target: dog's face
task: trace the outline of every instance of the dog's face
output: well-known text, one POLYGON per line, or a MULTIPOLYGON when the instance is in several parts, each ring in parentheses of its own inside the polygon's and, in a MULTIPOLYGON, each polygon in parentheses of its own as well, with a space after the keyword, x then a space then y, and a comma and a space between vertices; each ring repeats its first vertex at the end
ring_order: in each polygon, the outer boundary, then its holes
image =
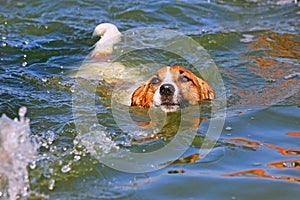
POLYGON ((148 108, 152 106, 155 107, 160 107, 163 111, 168 112, 173 112, 180 108, 182 108, 191 105, 196 105, 199 101, 203 100, 207 100, 214 99, 214 92, 212 88, 203 80, 195 75, 190 71, 182 67, 178 66, 174 66, 170 67, 166 67, 162 68, 156 72, 153 76, 135 91, 132 96, 131 102, 131 106, 138 106, 148 108))

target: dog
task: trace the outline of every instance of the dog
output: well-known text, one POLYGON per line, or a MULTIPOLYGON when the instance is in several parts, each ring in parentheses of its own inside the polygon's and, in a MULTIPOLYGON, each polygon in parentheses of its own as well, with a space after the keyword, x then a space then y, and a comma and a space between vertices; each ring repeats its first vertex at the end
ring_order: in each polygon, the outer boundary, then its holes
POLYGON ((131 106, 137 106, 147 108, 151 107, 160 108, 165 112, 173 112, 181 108, 186 107, 190 105, 196 105, 199 101, 204 100, 211 100, 215 98, 214 90, 202 79, 198 77, 190 71, 180 66, 168 66, 160 69, 148 80, 133 92, 131 100, 131 106))
MULTIPOLYGON (((138 87, 133 89, 131 86, 129 91, 118 91, 117 97, 126 96, 127 100, 116 100, 133 107, 151 108, 149 107, 159 108, 165 112, 174 112, 179 109, 184 108, 190 105, 195 105, 204 100, 211 100, 215 98, 215 94, 213 88, 206 82, 184 67, 178 66, 167 66, 160 69, 144 83, 137 85, 145 78, 139 78, 136 72, 137 70, 128 68, 119 62, 109 62, 114 52, 114 46, 121 41, 122 35, 114 24, 107 23, 100 24, 94 29, 93 36, 101 36, 100 40, 94 45, 94 49, 91 51, 90 58, 81 74, 85 76, 92 75, 96 79, 100 77, 101 81, 105 82, 106 88, 107 84, 115 86, 130 84, 138 87), (135 77, 129 76, 134 74, 135 77), (123 95, 124 92, 128 95, 123 95), (95 76, 97 73, 99 76, 95 76)), ((105 94, 106 97, 112 98, 112 94, 105 94)), ((100 87, 103 92, 108 93, 106 89, 100 87)))

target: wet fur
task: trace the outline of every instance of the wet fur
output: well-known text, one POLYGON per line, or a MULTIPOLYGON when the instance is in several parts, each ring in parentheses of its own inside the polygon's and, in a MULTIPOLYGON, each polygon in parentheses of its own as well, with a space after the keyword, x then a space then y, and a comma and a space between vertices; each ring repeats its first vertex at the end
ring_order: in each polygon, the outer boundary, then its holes
MULTIPOLYGON (((179 94, 179 100, 183 108, 189 105, 196 105, 199 101, 204 100, 209 100, 214 99, 215 95, 213 89, 202 79, 196 76, 190 71, 180 66, 172 66, 170 68, 173 80, 179 89, 180 93, 179 94)), ((163 81, 165 73, 167 67, 164 67, 157 71, 157 73, 155 74, 142 85, 134 91, 131 100, 131 106, 137 106, 147 108, 151 107, 153 104, 153 100, 154 94, 159 88, 161 84, 155 84, 151 83, 152 78, 157 78, 163 81)))

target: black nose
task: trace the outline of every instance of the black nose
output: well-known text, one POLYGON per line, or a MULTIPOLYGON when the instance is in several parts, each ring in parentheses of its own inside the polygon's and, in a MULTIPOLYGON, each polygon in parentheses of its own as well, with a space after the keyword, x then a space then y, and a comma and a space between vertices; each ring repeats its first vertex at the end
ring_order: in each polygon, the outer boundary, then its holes
POLYGON ((163 95, 169 96, 173 95, 175 91, 175 87, 171 84, 164 84, 160 86, 160 95, 165 96, 163 95))

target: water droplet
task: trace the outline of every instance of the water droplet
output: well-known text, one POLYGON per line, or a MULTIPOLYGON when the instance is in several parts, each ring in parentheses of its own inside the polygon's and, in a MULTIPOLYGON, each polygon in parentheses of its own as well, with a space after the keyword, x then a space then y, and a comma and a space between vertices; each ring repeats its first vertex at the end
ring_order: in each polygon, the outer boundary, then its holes
POLYGON ((19 113, 20 122, 26 122, 25 117, 26 111, 27 113, 27 108, 23 106, 19 109, 18 115, 19 113))
POLYGON ((51 145, 56 138, 55 137, 55 133, 52 131, 48 130, 45 135, 46 141, 47 139, 47 144, 51 145))
POLYGON ((53 168, 49 168, 49 173, 52 174, 54 173, 54 169, 53 168))
POLYGON ((23 62, 22 62, 21 66, 23 67, 27 66, 28 63, 25 61, 23 62))
POLYGON ((66 165, 61 168, 61 170, 64 174, 65 173, 69 172, 71 169, 71 168, 69 164, 66 165))
POLYGON ((73 141, 73 143, 75 146, 79 144, 79 142, 76 137, 73 141))
POLYGON ((51 174, 49 170, 44 170, 43 175, 45 178, 50 179, 52 174, 51 174))
POLYGON ((227 131, 231 131, 232 129, 232 127, 228 126, 224 129, 227 131))
POLYGON ((36 163, 37 162, 33 161, 29 163, 29 166, 32 170, 36 168, 36 163))
POLYGON ((27 111, 27 108, 23 106, 20 108, 18 113, 20 118, 23 118, 25 115, 27 111))
POLYGON ((47 149, 49 148, 48 144, 46 143, 42 143, 41 146, 47 149))
POLYGON ((41 78, 42 82, 46 83, 48 80, 47 78, 42 78, 42 80, 41 78))
POLYGON ((70 87, 70 90, 73 94, 75 91, 75 86, 74 85, 70 87))
POLYGON ((6 42, 2 42, 1 45, 1 47, 6 47, 7 45, 7 43, 6 42))
POLYGON ((48 188, 50 190, 54 190, 55 184, 55 180, 54 179, 50 179, 49 181, 48 188))
POLYGON ((77 155, 74 156, 74 161, 79 161, 81 158, 81 156, 77 155))
POLYGON ((23 41, 24 46, 25 45, 28 45, 30 43, 28 42, 30 41, 27 40, 23 41))

